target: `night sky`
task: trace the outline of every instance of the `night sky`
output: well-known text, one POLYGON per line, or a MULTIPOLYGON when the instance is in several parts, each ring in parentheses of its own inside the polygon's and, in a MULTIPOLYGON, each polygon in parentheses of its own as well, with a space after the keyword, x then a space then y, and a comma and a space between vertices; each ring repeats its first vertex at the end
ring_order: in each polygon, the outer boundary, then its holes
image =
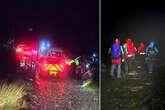
POLYGON ((60 46, 72 52, 77 54, 88 53, 94 51, 98 51, 99 43, 98 38, 99 40, 99 0, 80 0, 82 1, 76 0, 16 0, 18 1, 13 0, 9 2, 8 1, 0 3, 0 16, 1 14, 0 23, 0 42, 4 41, 10 37, 14 37, 17 41, 26 40, 34 40, 40 38, 40 36, 46 36, 53 41, 53 42, 56 46, 60 46), (33 28, 33 31, 31 32, 28 31, 28 28, 33 28))
POLYGON ((116 36, 117 34, 121 40, 121 42, 124 42, 127 37, 129 37, 130 33, 134 36, 129 38, 133 39, 135 41, 135 45, 138 46, 139 43, 143 41, 146 44, 150 42, 151 41, 155 41, 158 46, 160 50, 160 54, 163 58, 164 56, 165 50, 164 46, 165 32, 165 7, 162 5, 165 4, 159 1, 153 1, 155 2, 149 1, 129 1, 117 1, 113 0, 109 1, 102 1, 102 56, 105 56, 108 50, 116 36))

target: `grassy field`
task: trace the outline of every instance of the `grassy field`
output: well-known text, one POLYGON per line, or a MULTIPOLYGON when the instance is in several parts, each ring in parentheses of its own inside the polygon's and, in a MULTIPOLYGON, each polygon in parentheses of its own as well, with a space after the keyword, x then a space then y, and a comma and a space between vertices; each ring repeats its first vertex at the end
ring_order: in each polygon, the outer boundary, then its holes
POLYGON ((26 88, 25 84, 24 84, 20 82, 14 82, 9 84, 5 82, 1 82, 0 85, 0 110, 18 110, 22 107, 23 101, 23 97, 27 94, 26 92, 26 88))

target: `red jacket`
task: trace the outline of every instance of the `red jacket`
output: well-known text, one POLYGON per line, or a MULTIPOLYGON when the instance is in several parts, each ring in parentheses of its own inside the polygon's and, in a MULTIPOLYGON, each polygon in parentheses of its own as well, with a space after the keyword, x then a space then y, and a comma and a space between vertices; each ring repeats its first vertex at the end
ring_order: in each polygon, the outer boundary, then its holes
POLYGON ((143 52, 145 51, 145 47, 144 43, 141 43, 139 47, 138 48, 138 53, 143 52))

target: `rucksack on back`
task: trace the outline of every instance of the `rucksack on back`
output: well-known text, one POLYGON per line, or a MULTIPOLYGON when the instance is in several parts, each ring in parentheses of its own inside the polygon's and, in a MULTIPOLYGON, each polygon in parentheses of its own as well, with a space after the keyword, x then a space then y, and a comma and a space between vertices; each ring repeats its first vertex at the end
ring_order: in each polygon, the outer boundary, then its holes
POLYGON ((134 54, 135 53, 135 49, 134 45, 128 45, 128 48, 129 54, 134 54))
POLYGON ((114 44, 113 43, 111 54, 112 54, 112 58, 119 58, 120 56, 120 45, 114 44))
POLYGON ((148 48, 147 54, 150 58, 151 57, 155 56, 156 52, 155 54, 154 48, 148 48))

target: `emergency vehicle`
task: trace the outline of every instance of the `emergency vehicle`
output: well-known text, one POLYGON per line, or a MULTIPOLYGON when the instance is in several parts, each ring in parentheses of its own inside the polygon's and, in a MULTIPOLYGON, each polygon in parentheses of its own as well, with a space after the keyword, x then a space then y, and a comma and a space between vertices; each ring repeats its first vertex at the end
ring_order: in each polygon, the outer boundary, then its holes
POLYGON ((51 48, 46 50, 41 54, 39 54, 38 65, 39 70, 39 74, 42 76, 62 76, 66 75, 67 71, 67 62, 66 64, 67 59, 65 54, 63 50, 64 49, 58 48, 51 48))
POLYGON ((67 62, 66 64, 67 59, 63 49, 59 48, 51 48, 45 49, 45 50, 41 52, 38 50, 37 50, 36 46, 31 44, 26 44, 22 43, 16 46, 16 52, 17 58, 19 62, 19 68, 31 73, 31 72, 35 73, 35 75, 37 78, 41 76, 47 77, 48 76, 61 76, 59 77, 66 75, 67 73, 68 68, 67 67, 67 62))
POLYGON ((26 43, 22 43, 16 46, 16 56, 18 63, 18 68, 17 70, 25 72, 24 71, 34 72, 36 67, 36 64, 35 64, 37 56, 37 51, 34 45, 33 44, 29 44, 27 45, 26 43))

